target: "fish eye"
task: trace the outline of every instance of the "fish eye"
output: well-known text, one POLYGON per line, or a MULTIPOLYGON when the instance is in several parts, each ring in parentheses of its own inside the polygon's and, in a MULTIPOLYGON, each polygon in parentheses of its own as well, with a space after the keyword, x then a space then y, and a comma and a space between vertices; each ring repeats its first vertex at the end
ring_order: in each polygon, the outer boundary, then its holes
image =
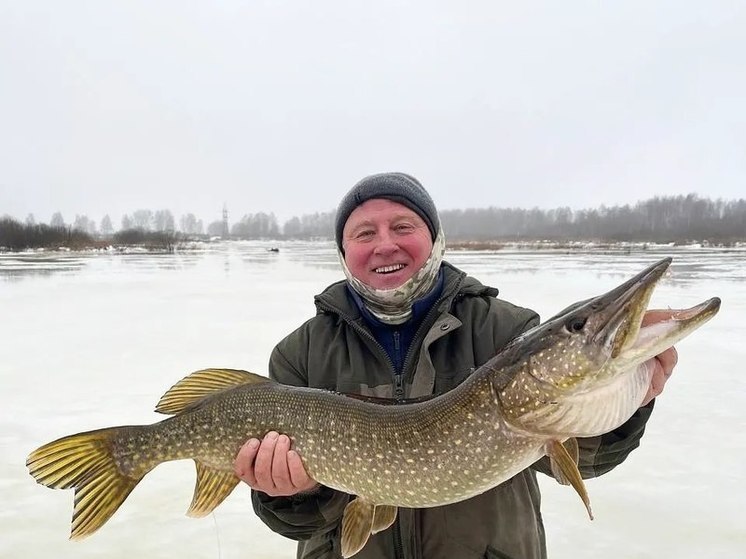
POLYGON ((582 331, 587 321, 587 317, 576 317, 567 321, 566 326, 567 330, 572 333, 576 333, 582 331))

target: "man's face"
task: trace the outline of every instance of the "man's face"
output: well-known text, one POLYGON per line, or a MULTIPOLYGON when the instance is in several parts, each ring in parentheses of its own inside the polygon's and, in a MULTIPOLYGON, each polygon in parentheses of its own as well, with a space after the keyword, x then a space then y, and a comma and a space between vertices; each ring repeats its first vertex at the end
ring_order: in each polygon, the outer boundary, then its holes
POLYGON ((433 245, 430 232, 424 220, 415 212, 403 205, 386 199, 371 199, 358 206, 350 215, 343 228, 343 242, 345 262, 352 275, 367 285, 377 289, 390 289, 400 286, 408 280, 423 266, 430 254, 433 245))

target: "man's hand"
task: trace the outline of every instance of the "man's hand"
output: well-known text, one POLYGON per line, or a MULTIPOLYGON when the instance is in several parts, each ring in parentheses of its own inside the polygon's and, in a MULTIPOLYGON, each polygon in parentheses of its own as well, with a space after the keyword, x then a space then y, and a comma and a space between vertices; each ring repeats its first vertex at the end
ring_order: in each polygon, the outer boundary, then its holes
POLYGON ((237 476, 255 490, 261 491, 271 496, 290 496, 315 488, 318 484, 308 476, 298 453, 290 448, 290 439, 285 435, 280 435, 276 432, 268 432, 261 442, 257 439, 250 439, 240 450, 234 462, 234 470, 237 476))
MULTIPOLYGON (((678 355, 675 347, 671 347, 649 360, 646 365, 654 367, 650 387, 641 405, 646 405, 653 399, 662 393, 666 383, 672 374, 678 360, 678 355)), ((663 310, 650 310, 643 315, 642 326, 666 320, 672 317, 675 311, 663 310)))

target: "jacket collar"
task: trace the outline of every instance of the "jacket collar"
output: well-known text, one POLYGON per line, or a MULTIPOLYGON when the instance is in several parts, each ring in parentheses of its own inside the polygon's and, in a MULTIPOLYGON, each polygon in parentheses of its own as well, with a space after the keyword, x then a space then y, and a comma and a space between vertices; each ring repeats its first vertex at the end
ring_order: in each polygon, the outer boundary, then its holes
MULTIPOLYGON (((443 278, 443 287, 440 308, 444 310, 449 309, 457 296, 495 296, 499 293, 496 288, 483 285, 482 283, 444 260, 442 264, 443 278)), ((346 280, 342 280, 332 284, 314 298, 318 314, 331 312, 355 321, 363 319, 359 309, 348 293, 346 280)))

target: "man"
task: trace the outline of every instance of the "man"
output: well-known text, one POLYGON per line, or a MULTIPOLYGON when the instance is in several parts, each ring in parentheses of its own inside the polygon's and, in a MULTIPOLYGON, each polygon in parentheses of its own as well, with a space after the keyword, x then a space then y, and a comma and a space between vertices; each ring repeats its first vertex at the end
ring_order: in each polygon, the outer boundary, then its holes
MULTIPOLYGON (((441 259, 446 246, 436 207, 417 179, 403 173, 386 173, 365 177, 348 192, 338 207, 335 235, 345 279, 330 286, 315 298, 317 314, 279 343, 270 357, 270 376, 281 383, 392 398, 412 398, 450 390, 522 332, 539 323, 537 314, 496 298, 498 290, 485 286, 441 259)), ((429 509, 399 509, 396 522, 388 529, 371 537, 356 558, 493 558, 530 559, 547 557, 536 471, 551 475, 544 458, 505 483, 469 500, 429 509)), ((285 435, 271 432, 261 440, 249 440, 239 453, 235 465, 237 475, 253 488, 252 499, 257 514, 272 530, 299 541, 298 558, 340 557, 340 520, 350 495, 319 485, 307 475, 300 458, 285 435)), ((654 359, 655 376, 643 405, 628 422, 608 435, 580 440, 580 470, 585 478, 600 475, 619 465, 638 444, 652 410, 652 399, 660 393, 677 360, 672 347, 654 359)), ((649 313, 648 322, 657 318, 649 313)))

